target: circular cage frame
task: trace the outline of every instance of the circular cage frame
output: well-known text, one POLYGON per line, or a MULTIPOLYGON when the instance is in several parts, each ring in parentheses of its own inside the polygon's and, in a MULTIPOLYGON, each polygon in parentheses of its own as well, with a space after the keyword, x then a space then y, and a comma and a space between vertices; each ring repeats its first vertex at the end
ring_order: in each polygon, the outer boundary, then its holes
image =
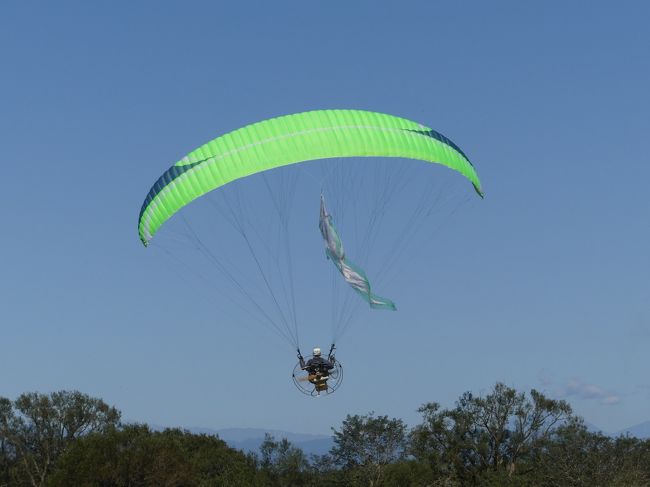
MULTIPOLYGON (((315 386, 307 380, 307 372, 302 369, 299 361, 294 367, 292 377, 294 384, 299 391, 306 395, 313 397, 319 397, 321 394, 328 395, 336 391, 341 385, 343 378, 343 368, 340 362, 337 359, 334 363, 334 368, 330 370, 326 391, 317 391, 315 386)), ((306 358, 306 362, 314 356, 312 354, 306 358)))

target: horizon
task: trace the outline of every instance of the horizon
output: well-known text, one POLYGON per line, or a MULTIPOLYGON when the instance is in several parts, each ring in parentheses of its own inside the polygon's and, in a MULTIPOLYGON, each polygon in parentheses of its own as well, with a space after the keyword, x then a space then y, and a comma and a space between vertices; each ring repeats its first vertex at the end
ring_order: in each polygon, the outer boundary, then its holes
MULTIPOLYGON (((333 434, 324 432, 320 433, 305 433, 297 431, 291 431, 272 429, 261 427, 229 427, 217 429, 208 428, 196 425, 170 425, 168 426, 144 423, 153 429, 165 429, 169 428, 173 429, 177 428, 193 432, 207 432, 218 435, 222 432, 227 431, 245 431, 276 433, 288 433, 294 435, 312 436, 319 438, 331 438, 333 434)), ((625 434, 641 427, 650 428, 650 420, 634 424, 616 431, 606 431, 591 423, 585 422, 586 427, 590 431, 598 431, 604 435, 614 437, 625 434)), ((650 439, 650 433, 639 436, 635 436, 640 439, 650 439)), ((124 424, 142 424, 136 421, 130 421, 126 420, 124 424)), ((257 436, 253 436, 246 439, 253 439, 258 438, 257 436)), ((406 425, 411 429, 416 425, 406 425)), ((330 428, 336 428, 337 425, 330 428)), ((282 438, 281 436, 275 439, 282 438)))

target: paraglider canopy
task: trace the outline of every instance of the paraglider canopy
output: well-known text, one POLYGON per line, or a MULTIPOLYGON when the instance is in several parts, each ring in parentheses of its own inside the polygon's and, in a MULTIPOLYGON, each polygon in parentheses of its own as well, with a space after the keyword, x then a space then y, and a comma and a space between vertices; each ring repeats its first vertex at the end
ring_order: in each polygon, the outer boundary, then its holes
POLYGON ((458 146, 446 137, 432 129, 412 121, 386 114, 357 110, 317 110, 270 119, 247 126, 215 139, 188 154, 164 173, 151 188, 141 208, 138 229, 141 241, 146 246, 160 227, 175 213, 185 205, 204 194, 238 179, 274 168, 311 160, 345 157, 395 157, 415 159, 441 164, 461 173, 470 181, 479 195, 483 195, 479 178, 470 161, 458 146))

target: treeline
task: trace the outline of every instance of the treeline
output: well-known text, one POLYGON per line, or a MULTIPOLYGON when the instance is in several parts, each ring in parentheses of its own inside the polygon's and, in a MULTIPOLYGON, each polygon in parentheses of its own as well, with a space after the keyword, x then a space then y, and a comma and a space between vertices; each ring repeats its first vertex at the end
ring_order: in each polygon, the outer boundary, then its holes
POLYGON ((462 395, 453 408, 446 409, 435 403, 424 404, 419 410, 422 422, 410 430, 401 419, 378 415, 349 415, 333 432, 334 445, 327 455, 309 457, 288 441, 267 436, 257 453, 247 454, 231 448, 215 436, 193 434, 177 429, 153 432, 147 425, 121 424, 119 411, 100 400, 78 392, 63 391, 47 395, 35 393, 23 394, 15 400, 0 397, 0 487, 44 487, 247 486, 541 486, 650 486, 650 441, 627 437, 612 438, 588 431, 580 418, 574 415, 568 403, 550 399, 533 389, 528 395, 497 383, 488 395, 476 396, 468 392, 462 395))

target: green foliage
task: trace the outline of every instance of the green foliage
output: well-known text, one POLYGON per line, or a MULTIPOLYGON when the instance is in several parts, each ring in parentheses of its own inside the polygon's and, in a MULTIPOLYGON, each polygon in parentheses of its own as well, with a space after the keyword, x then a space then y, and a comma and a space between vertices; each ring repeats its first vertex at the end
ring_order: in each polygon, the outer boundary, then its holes
POLYGON ((113 429, 102 434, 92 434, 76 442, 62 458, 48 485, 52 487, 66 487, 101 486, 105 487, 148 486, 255 486, 255 469, 253 463, 242 453, 229 448, 224 442, 213 436, 196 435, 176 429, 169 429, 162 432, 153 432, 145 425, 128 425, 121 429, 113 429))
POLYGON ((375 416, 372 412, 367 415, 348 415, 344 421, 339 431, 333 428, 335 445, 332 449, 331 453, 336 463, 346 469, 353 470, 357 475, 353 481, 358 484, 374 486, 379 485, 382 481, 385 467, 389 464, 404 459, 406 448, 406 426, 401 419, 390 419, 386 416, 375 416))
POLYGON ((13 402, 5 398, 0 398, 0 443, 5 454, 3 475, 8 476, 14 485, 29 485, 35 487, 43 486, 59 457, 76 439, 93 432, 102 432, 118 424, 120 416, 119 412, 102 401, 76 391, 60 391, 48 395, 35 393, 24 393, 13 402))
POLYGON ((432 478, 432 473, 429 465, 425 463, 412 460, 400 461, 392 463, 386 467, 384 477, 384 485, 387 487, 427 487, 431 485, 430 479, 432 478))
POLYGON ((518 475, 520 465, 531 466, 530 457, 536 445, 548 438, 554 428, 571 417, 571 408, 566 402, 549 399, 533 389, 528 397, 498 382, 492 391, 484 397, 478 397, 467 391, 460 397, 455 408, 443 410, 435 403, 427 403, 419 409, 424 421, 411 432, 411 453, 420 461, 428 463, 435 478, 447 477, 456 478, 464 484, 475 485, 486 485, 495 477, 502 484, 504 475, 514 482, 513 476, 518 475))
POLYGON ((99 400, 77 392, 60 392, 49 395, 23 394, 15 402, 0 397, 0 487, 202 487, 223 486, 280 487, 380 487, 529 487, 650 486, 650 442, 628 437, 612 438, 588 431, 581 419, 574 416, 567 402, 551 400, 535 390, 525 394, 498 383, 486 396, 464 393, 453 408, 444 409, 434 402, 420 407, 423 421, 409 432, 402 420, 373 414, 347 416, 338 429, 333 428, 334 446, 327 455, 306 457, 304 452, 285 439, 279 440, 267 435, 257 454, 247 455, 231 448, 215 436, 197 435, 176 429, 154 432, 145 425, 120 425, 118 411, 99 400))
POLYGON ((537 462, 539 466, 537 478, 540 486, 551 486, 561 484, 570 487, 578 487, 596 485, 621 486, 643 486, 650 485, 650 441, 620 436, 614 440, 599 433, 588 432, 581 420, 576 419, 559 428, 543 445, 543 454, 538 455, 537 462))
POLYGON ((294 446, 285 438, 277 442, 272 435, 267 434, 264 441, 260 447, 260 451, 261 457, 259 461, 259 465, 264 478, 264 485, 281 487, 300 486, 308 486, 310 477, 309 472, 310 466, 308 461, 302 450, 294 446))

